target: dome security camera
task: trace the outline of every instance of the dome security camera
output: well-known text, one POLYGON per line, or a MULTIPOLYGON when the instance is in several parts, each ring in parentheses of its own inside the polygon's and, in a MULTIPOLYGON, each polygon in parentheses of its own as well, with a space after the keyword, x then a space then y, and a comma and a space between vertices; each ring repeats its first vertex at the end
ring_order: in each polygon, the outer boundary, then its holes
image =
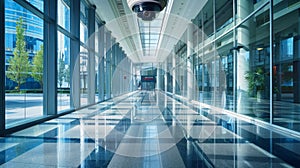
POLYGON ((156 18, 156 14, 163 10, 165 7, 167 3, 167 0, 127 0, 128 5, 131 10, 136 13, 138 17, 145 21, 151 21, 155 19, 156 18))

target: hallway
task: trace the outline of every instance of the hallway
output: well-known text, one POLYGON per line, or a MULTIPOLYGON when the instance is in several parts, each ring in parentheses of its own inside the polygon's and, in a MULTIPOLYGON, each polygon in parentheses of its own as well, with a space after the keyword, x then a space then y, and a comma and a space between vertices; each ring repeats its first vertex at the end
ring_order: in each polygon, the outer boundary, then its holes
POLYGON ((9 136, 0 139, 1 167, 106 167, 291 167, 296 165, 300 155, 299 139, 280 134, 235 118, 224 113, 193 104, 189 104, 185 101, 157 91, 135 91, 77 111, 15 133, 9 136))

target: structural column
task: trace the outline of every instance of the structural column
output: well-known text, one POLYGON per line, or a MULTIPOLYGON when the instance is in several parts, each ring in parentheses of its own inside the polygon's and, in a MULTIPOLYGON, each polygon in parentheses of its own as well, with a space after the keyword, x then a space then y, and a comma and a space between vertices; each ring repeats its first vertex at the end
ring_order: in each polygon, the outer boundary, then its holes
POLYGON ((133 83, 135 83, 134 80, 134 76, 133 65, 132 61, 129 61, 130 65, 130 91, 132 92, 134 89, 135 84, 133 83))
POLYGON ((105 77, 104 60, 105 62, 104 55, 104 24, 100 25, 99 24, 98 35, 98 40, 99 56, 100 54, 99 58, 98 63, 99 61, 98 70, 99 77, 98 80, 99 80, 98 83, 99 83, 98 87, 99 93, 98 97, 99 101, 104 101, 104 93, 105 87, 104 85, 105 77))
POLYGON ((116 81, 115 92, 116 96, 120 95, 120 89, 119 84, 120 86, 119 72, 120 74, 119 60, 121 52, 121 46, 120 48, 119 43, 117 48, 115 62, 116 67, 115 72, 115 77, 114 75, 115 80, 113 81, 116 81))
MULTIPOLYGON (((235 50, 233 50, 234 60, 234 84, 235 82, 234 95, 235 101, 234 101, 236 109, 238 113, 241 113, 247 111, 242 108, 249 106, 248 101, 246 101, 248 95, 243 94, 248 91, 248 84, 244 77, 247 71, 249 71, 250 64, 249 60, 246 59, 246 54, 250 54, 243 48, 249 48, 250 34, 251 26, 255 26, 255 24, 251 22, 251 18, 250 20, 246 22, 241 26, 237 28, 236 40, 237 44, 233 47, 242 46, 242 48, 235 50)), ((237 23, 239 23, 250 14, 253 10, 252 6, 253 6, 252 2, 248 1, 240 0, 236 0, 237 6, 237 23)))
POLYGON ((123 72, 124 68, 125 67, 121 66, 120 65, 124 65, 123 56, 124 58, 124 52, 122 49, 122 51, 119 58, 119 71, 120 73, 119 72, 119 77, 120 83, 119 81, 120 87, 120 94, 122 94, 124 93, 123 89, 124 91, 123 87, 124 89, 123 84, 123 72))
POLYGON ((157 75, 156 80, 156 90, 158 90, 158 92, 161 88, 161 63, 157 63, 157 72, 156 77, 157 75))
MULTIPOLYGON (((76 38, 71 38, 70 55, 70 69, 71 75, 70 73, 71 79, 71 94, 70 92, 71 98, 71 106, 76 109, 80 107, 80 61, 79 57, 80 47, 80 11, 75 9, 80 9, 80 2, 78 1, 70 1, 71 23, 71 27, 70 25, 71 30, 71 34, 76 38)), ((48 8, 51 9, 52 11, 52 8, 48 8)), ((50 35, 53 36, 53 34, 50 35)), ((50 49, 53 50, 53 48, 50 49)))
POLYGON ((0 35, 1 33, 0 40, 0 56, 1 54, 0 61, 0 67, 2 67, 0 70, 0 87, 1 85, 0 92, 0 136, 3 136, 5 133, 5 36, 3 36, 5 33, 5 12, 4 14, 5 8, 5 1, 1 0, 3 1, 0 1, 0 35))
MULTIPOLYGON (((50 20, 51 18, 51 22, 44 22, 44 48, 43 75, 44 73, 43 80, 43 93, 44 91, 43 97, 44 103, 43 110, 43 114, 46 115, 53 115, 57 114, 57 27, 55 23, 56 23, 57 7, 57 2, 55 1, 49 0, 45 0, 44 3, 45 9, 44 13, 50 20)), ((73 3, 72 3, 71 5, 78 5, 73 3)), ((75 11, 75 16, 72 18, 76 17, 76 12, 75 11)), ((72 53, 70 54, 74 54, 76 53, 72 53)), ((71 30, 75 31, 74 29, 71 30)), ((77 52, 76 55, 78 54, 77 52)))
POLYGON ((193 26, 191 23, 188 25, 187 34, 187 68, 187 98, 188 100, 192 100, 194 99, 194 95, 193 94, 195 90, 194 91, 194 87, 193 64, 193 26))
POLYGON ((176 56, 175 47, 173 48, 172 63, 172 94, 175 95, 176 93, 176 79, 177 81, 176 76, 176 56))
POLYGON ((111 33, 112 32, 108 31, 106 33, 106 72, 105 76, 106 82, 105 84, 106 88, 106 98, 109 99, 111 98, 111 50, 112 52, 111 45, 112 47, 111 38, 111 33))
POLYGON ((88 82, 88 104, 94 104, 95 102, 95 90, 96 92, 95 79, 96 75, 95 70, 95 31, 95 15, 96 5, 95 7, 94 5, 90 7, 88 13, 88 38, 89 36, 88 45, 89 49, 88 56, 88 70, 88 82))
POLYGON ((116 96, 115 89, 114 90, 115 86, 114 88, 115 82, 114 84, 115 80, 115 76, 116 62, 115 63, 116 57, 116 39, 112 37, 111 40, 111 62, 110 60, 111 64, 111 96, 114 97, 116 96))
POLYGON ((164 64, 165 68, 163 69, 165 69, 164 80, 165 81, 164 84, 165 93, 167 93, 168 85, 168 76, 167 69, 168 71, 167 67, 168 69, 167 63, 168 65, 167 58, 164 64))

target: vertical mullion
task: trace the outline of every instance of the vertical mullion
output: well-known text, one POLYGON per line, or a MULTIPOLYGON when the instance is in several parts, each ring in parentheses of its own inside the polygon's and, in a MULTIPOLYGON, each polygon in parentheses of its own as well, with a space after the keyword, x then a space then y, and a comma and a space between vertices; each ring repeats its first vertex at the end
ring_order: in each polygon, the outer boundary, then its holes
POLYGON ((99 101, 103 101, 104 99, 104 82, 105 78, 104 71, 104 23, 98 25, 98 39, 99 57, 99 64, 98 69, 99 77, 98 81, 99 83, 98 87, 99 93, 99 98, 98 96, 99 101))
POLYGON ((56 115, 57 113, 57 81, 57 28, 56 22, 57 16, 57 1, 49 0, 45 0, 44 3, 44 15, 46 15, 49 19, 50 17, 50 22, 48 22, 44 21, 44 65, 43 72, 44 74, 43 79, 44 83, 43 94, 44 99, 43 114, 46 115, 56 115))
POLYGON ((269 69, 270 77, 270 124, 273 124, 273 105, 272 107, 273 101, 273 66, 272 68, 273 64, 273 0, 270 0, 270 8, 269 12, 270 16, 270 21, 269 25, 270 29, 270 54, 269 58, 270 64, 269 62, 270 66, 270 71, 269 69))
POLYGON ((4 37, 5 31, 5 1, 3 0, 1 1, 0 2, 0 35, 1 33, 0 40, 0 56, 1 54, 0 61, 0 67, 2 67, 0 70, 0 76, 1 74, 0 81, 0 86, 1 84, 0 93, 0 136, 4 136, 5 134, 5 93, 5 35, 4 37))
POLYGON ((76 38, 72 39, 74 38, 71 39, 70 53, 70 73, 71 79, 71 95, 70 99, 71 103, 71 108, 75 108, 75 109, 80 107, 80 67, 79 62, 80 42, 80 9, 80 1, 70 1, 70 15, 71 25, 70 23, 71 34, 76 38))
POLYGON ((90 7, 88 11, 88 38, 89 36, 88 43, 88 49, 89 47, 88 56, 88 104, 94 104, 95 102, 95 15, 96 5, 95 7, 94 5, 90 7))

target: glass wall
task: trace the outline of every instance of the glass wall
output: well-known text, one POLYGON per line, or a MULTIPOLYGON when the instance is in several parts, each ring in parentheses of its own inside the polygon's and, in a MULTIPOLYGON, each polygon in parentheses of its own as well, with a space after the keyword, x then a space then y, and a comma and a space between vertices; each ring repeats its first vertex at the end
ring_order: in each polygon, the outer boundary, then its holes
POLYGON ((273 86, 273 123, 280 126, 300 132, 299 120, 300 122, 300 73, 300 44, 299 40, 300 30, 300 17, 299 13, 300 5, 299 1, 289 1, 278 1, 274 2, 274 10, 273 8, 274 19, 273 24, 274 50, 272 68, 273 74, 272 78, 273 86))
POLYGON ((43 116, 43 24, 43 20, 35 15, 31 12, 12 0, 5 0, 5 72, 5 92, 6 90, 5 99, 5 105, 6 128, 43 116))
MULTIPOLYGON (((203 103, 208 104, 221 109, 225 109, 257 119, 299 132, 300 130, 299 120, 300 86, 300 56, 299 51, 300 15, 299 11, 300 5, 299 1, 295 1, 291 0, 287 1, 282 0, 274 1, 273 10, 273 14, 270 15, 270 0, 258 0, 254 1, 246 0, 231 0, 227 1, 209 0, 192 21, 202 33, 193 36, 194 46, 194 74, 196 81, 196 87, 199 92, 195 99, 203 103), (270 21, 273 15, 273 19, 270 23, 270 21), (273 38, 273 42, 269 40, 273 38)), ((186 52, 182 43, 186 37, 183 37, 174 48, 176 52, 176 60, 186 57, 186 52)), ((178 68, 181 64, 176 61, 176 81, 183 90, 175 93, 179 95, 184 95, 184 84, 178 68)), ((166 62, 170 63, 171 58, 168 58, 166 62)), ((169 88, 167 92, 173 92, 169 88)))
POLYGON ((95 52, 87 43, 89 30, 94 31, 90 28, 88 23, 94 23, 98 26, 102 21, 95 21, 99 17, 89 16, 89 10, 96 10, 85 1, 79 1, 59 0, 55 1, 47 0, 19 0, 23 3, 17 3, 20 1, 4 0, 5 10, 0 12, 1 18, 5 18, 5 36, 0 36, 2 41, 4 38, 5 48, 0 48, 1 53, 5 53, 5 61, 2 62, 5 67, 5 81, 2 85, 5 90, 5 100, 1 100, 5 107, 1 107, 1 113, 4 116, 2 126, 0 130, 1 136, 14 130, 15 126, 21 126, 17 128, 22 130, 23 124, 34 124, 34 121, 56 115, 70 112, 71 110, 89 105, 87 93, 91 93, 98 98, 97 92, 102 88, 105 87, 95 83, 96 88, 88 92, 89 85, 94 86, 87 82, 89 75, 95 75, 99 83, 99 72, 104 74, 104 66, 98 65, 99 58, 105 46, 103 41, 95 33, 95 52), (95 72, 92 67, 89 71, 88 63, 90 50, 95 58, 93 64, 95 72), (46 19, 41 18, 41 11, 46 19), (43 8, 51 8, 51 11, 43 8), (82 10, 72 10, 72 8, 82 10), (70 90, 76 91, 71 93, 70 90))
POLYGON ((237 60, 236 58, 237 74, 236 82, 237 96, 237 113, 243 114, 269 122, 270 118, 270 74, 270 30, 269 20, 264 16, 269 15, 269 7, 265 7, 260 10, 251 17, 245 22, 239 26, 236 30, 236 35, 237 47, 235 48, 236 54, 237 60))
POLYGON ((71 108, 70 103, 70 93, 71 77, 72 79, 70 72, 70 38, 65 35, 59 31, 58 30, 57 40, 58 46, 57 73, 57 94, 58 108, 58 112, 63 112, 61 111, 69 109, 71 108))
POLYGON ((44 0, 25 0, 28 2, 38 9, 43 12, 44 10, 44 0))
POLYGON ((70 49, 71 51, 70 44, 71 41, 70 36, 71 35, 70 28, 70 1, 66 0, 58 0, 57 3, 57 15, 60 17, 57 17, 57 25, 63 27, 57 31, 57 109, 58 113, 61 113, 71 109, 71 102, 70 91, 72 75, 71 74, 71 56, 70 49))
POLYGON ((85 48, 81 46, 80 49, 80 82, 80 95, 81 97, 80 102, 81 106, 86 105, 88 103, 87 98, 88 81, 88 50, 85 48))
POLYGON ((59 0, 56 2, 58 2, 57 4, 58 8, 57 13, 59 17, 58 16, 57 21, 58 25, 62 27, 68 31, 70 31, 70 1, 68 0, 59 0))

